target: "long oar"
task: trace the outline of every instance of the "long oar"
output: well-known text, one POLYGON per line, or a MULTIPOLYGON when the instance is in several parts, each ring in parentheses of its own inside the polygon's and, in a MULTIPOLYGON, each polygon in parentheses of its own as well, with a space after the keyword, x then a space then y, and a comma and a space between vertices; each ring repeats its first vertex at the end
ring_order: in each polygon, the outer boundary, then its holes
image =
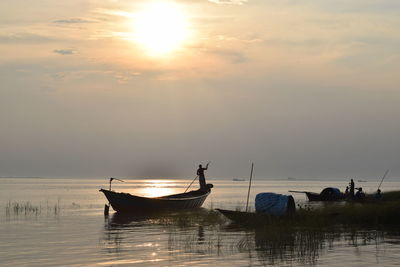
POLYGON ((390 171, 388 170, 387 170, 384 175, 378 187, 378 191, 379 190, 383 182, 383 181, 388 173, 390 171))
POLYGON ((186 192, 197 178, 198 178, 198 174, 189 185, 184 192, 185 194, 186 192))
POLYGON ((247 198, 246 209, 246 213, 248 210, 248 205, 250 192, 252 177, 253 173, 254 163, 252 163, 251 172, 250 176, 249 185, 247 198))

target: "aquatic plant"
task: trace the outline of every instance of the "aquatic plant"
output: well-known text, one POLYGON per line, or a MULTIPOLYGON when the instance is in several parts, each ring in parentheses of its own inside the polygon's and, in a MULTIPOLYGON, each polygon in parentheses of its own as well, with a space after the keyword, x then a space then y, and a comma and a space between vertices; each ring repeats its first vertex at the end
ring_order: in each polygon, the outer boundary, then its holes
MULTIPOLYGON (((248 254, 250 258, 256 258, 268 266, 291 266, 294 261, 299 262, 301 266, 314 266, 319 258, 321 252, 334 245, 346 243, 353 246, 364 244, 379 243, 383 238, 383 231, 376 231, 358 227, 331 226, 321 227, 287 227, 286 225, 278 224, 269 225, 266 227, 243 227, 243 225, 228 224, 226 225, 214 225, 214 227, 203 227, 201 224, 197 226, 189 226, 183 231, 180 229, 175 229, 176 225, 166 225, 167 232, 169 233, 168 245, 170 252, 179 251, 224 255, 235 255, 238 253, 248 254)), ((180 257, 178 253, 173 256, 180 257)))
POLYGON ((296 219, 295 223, 299 225, 311 225, 309 226, 318 225, 336 224, 351 225, 357 224, 366 225, 394 225, 400 223, 400 211, 398 207, 400 206, 400 200, 395 201, 378 201, 370 203, 355 203, 351 202, 340 205, 335 204, 313 209, 299 209, 296 216, 294 218, 296 219))
POLYGON ((6 211, 6 215, 11 215, 11 213, 16 214, 22 214, 26 215, 31 214, 37 215, 40 214, 41 210, 39 206, 34 206, 29 202, 30 201, 21 203, 15 202, 13 202, 9 201, 6 205, 5 209, 6 211))
MULTIPOLYGON (((334 245, 346 243, 353 246, 378 243, 383 239, 385 230, 375 225, 360 224, 356 221, 348 221, 346 216, 353 216, 354 209, 365 206, 368 211, 374 207, 366 207, 370 204, 346 203, 321 206, 320 208, 301 207, 295 216, 280 217, 264 216, 253 213, 249 224, 237 224, 231 223, 217 211, 205 209, 200 209, 184 212, 151 214, 131 217, 116 213, 111 217, 106 225, 108 234, 113 233, 109 238, 110 242, 117 242, 116 246, 121 246, 120 241, 115 235, 125 229, 134 229, 139 225, 154 225, 161 226, 168 235, 168 249, 170 254, 175 257, 186 257, 182 251, 190 253, 225 255, 249 254, 249 259, 256 258, 264 265, 283 266, 291 266, 295 261, 302 266, 314 266, 322 252, 334 245), (343 221, 350 222, 344 225, 343 221)), ((354 213, 356 217, 361 215, 354 213)), ((364 211, 367 217, 368 212, 364 211)), ((380 204, 385 205, 390 202, 380 204)))
POLYGON ((220 225, 226 223, 226 219, 218 212, 216 210, 202 209, 199 209, 191 211, 181 212, 167 214, 158 220, 160 223, 168 225, 173 225, 181 227, 186 227, 198 225, 207 225, 205 226, 220 225))
POLYGON ((50 214, 59 215, 61 209, 60 206, 60 200, 58 200, 54 205, 50 205, 47 200, 46 205, 47 206, 42 206, 42 204, 38 205, 33 205, 30 201, 22 202, 13 202, 9 201, 6 203, 5 210, 6 216, 17 215, 26 215, 24 216, 33 215, 37 216, 39 215, 46 211, 47 214, 50 214))

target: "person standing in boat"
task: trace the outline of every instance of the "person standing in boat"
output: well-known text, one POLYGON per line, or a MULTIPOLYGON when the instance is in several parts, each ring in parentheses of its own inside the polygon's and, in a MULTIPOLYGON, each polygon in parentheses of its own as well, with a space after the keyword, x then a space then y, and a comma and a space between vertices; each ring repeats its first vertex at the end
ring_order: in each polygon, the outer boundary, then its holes
POLYGON ((209 163, 207 163, 205 168, 204 169, 200 163, 199 167, 197 171, 197 175, 199 176, 200 189, 205 191, 209 189, 208 188, 206 184, 205 178, 204 171, 208 169, 208 167, 209 163))
POLYGON ((353 179, 352 178, 349 184, 350 186, 350 197, 353 198, 354 198, 354 193, 355 187, 353 179))

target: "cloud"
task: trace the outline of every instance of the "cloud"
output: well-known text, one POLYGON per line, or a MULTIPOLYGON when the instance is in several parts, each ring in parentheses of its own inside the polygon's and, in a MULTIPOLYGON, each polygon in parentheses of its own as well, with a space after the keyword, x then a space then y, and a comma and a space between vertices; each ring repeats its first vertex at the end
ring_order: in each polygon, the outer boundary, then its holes
POLYGON ((57 49, 59 50, 55 50, 52 52, 62 55, 71 55, 75 53, 75 51, 71 49, 57 49))
POLYGON ((231 63, 238 64, 247 61, 246 57, 241 53, 239 52, 227 50, 217 49, 208 49, 204 52, 211 54, 216 55, 229 60, 231 63))
POLYGON ((21 33, 15 33, 4 35, 0 35, 0 43, 18 43, 22 42, 37 43, 41 43, 46 42, 52 40, 51 38, 42 35, 24 32, 19 32, 21 33))
POLYGON ((247 0, 207 0, 210 2, 218 4, 226 4, 241 5, 247 2, 247 0))
POLYGON ((70 19, 63 19, 54 21, 54 23, 65 24, 72 24, 89 23, 93 23, 94 21, 86 19, 76 18, 72 18, 70 19))
POLYGON ((361 2, 356 0, 339 0, 335 1, 313 1, 311 5, 317 6, 331 13, 339 13, 343 14, 348 13, 355 14, 353 13, 361 14, 359 13, 381 14, 385 13, 398 14, 400 7, 400 2, 397 0, 386 0, 382 1, 370 0, 365 0, 361 2))
POLYGON ((132 13, 120 10, 111 9, 103 8, 97 8, 92 12, 106 15, 121 17, 134 17, 134 14, 132 13))

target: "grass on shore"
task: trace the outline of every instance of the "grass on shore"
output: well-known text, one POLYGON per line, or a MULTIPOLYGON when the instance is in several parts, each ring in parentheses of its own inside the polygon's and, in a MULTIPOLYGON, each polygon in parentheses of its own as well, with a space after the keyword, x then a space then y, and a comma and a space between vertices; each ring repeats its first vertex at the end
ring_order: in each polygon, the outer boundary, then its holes
MULTIPOLYGON (((379 201, 367 201, 363 203, 353 202, 327 203, 318 207, 299 207, 294 215, 278 217, 254 213, 242 213, 238 215, 238 223, 245 226, 260 227, 314 227, 347 226, 391 226, 400 224, 400 191, 394 191, 384 193, 384 199, 379 201)), ((196 211, 182 212, 174 214, 170 214, 161 218, 159 222, 165 224, 171 224, 183 226, 198 225, 222 225, 227 224, 230 220, 226 218, 219 212, 215 210, 200 209, 196 211)))

